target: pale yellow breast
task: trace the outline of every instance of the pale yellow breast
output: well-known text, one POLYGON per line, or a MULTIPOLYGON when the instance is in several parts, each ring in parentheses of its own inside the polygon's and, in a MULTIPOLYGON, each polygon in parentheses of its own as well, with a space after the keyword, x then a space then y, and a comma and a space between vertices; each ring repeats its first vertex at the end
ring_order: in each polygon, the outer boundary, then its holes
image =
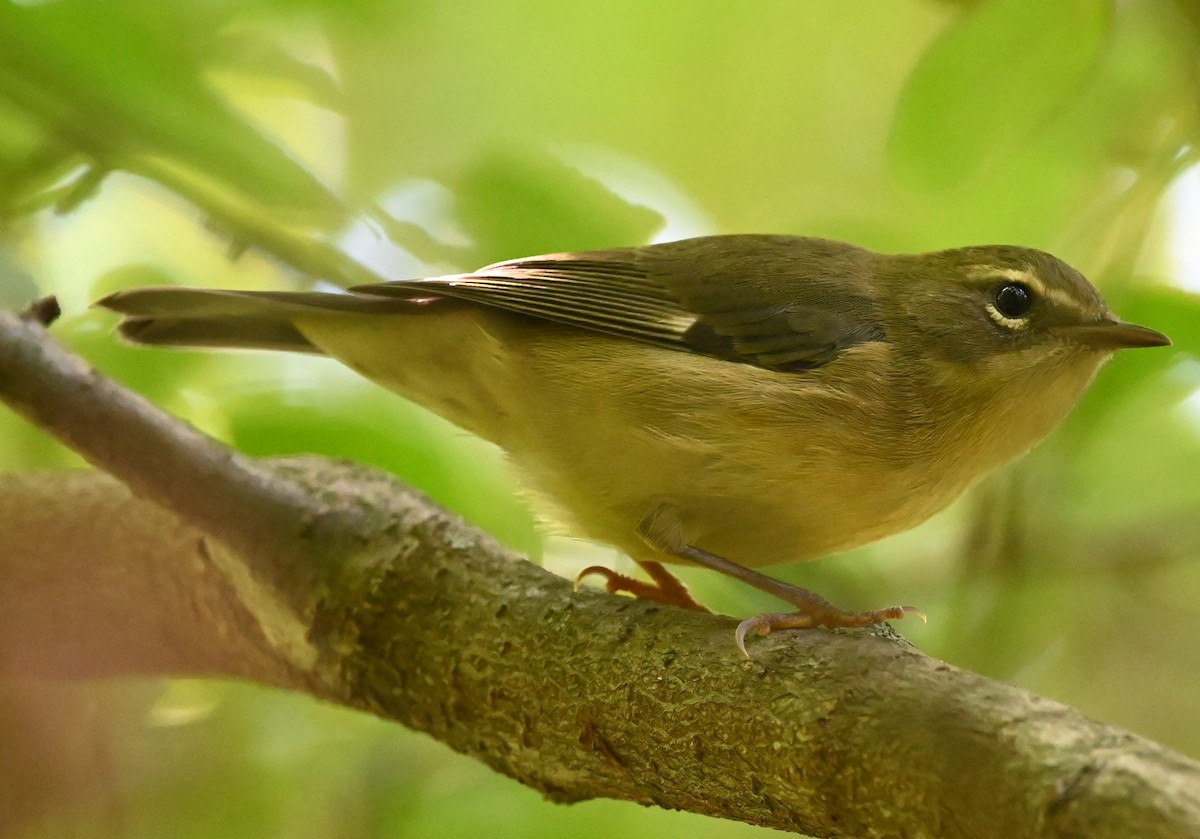
MULTIPOLYGON (((664 503, 677 510, 688 542, 749 566, 803 559, 854 546, 913 526, 944 506, 987 471, 1019 453, 1019 434, 989 440, 996 430, 973 415, 991 409, 978 404, 950 422, 936 412, 960 410, 939 397, 924 405, 921 387, 897 377, 885 344, 863 344, 816 372, 782 373, 514 318, 496 311, 450 306, 417 315, 366 317, 331 313, 296 322, 312 342, 362 374, 506 449, 519 474, 553 518, 577 535, 613 544, 636 557, 650 558, 636 528, 646 515, 664 503)), ((1064 398, 1037 421, 1038 436, 1060 419, 1086 382, 1063 382, 1064 398)))

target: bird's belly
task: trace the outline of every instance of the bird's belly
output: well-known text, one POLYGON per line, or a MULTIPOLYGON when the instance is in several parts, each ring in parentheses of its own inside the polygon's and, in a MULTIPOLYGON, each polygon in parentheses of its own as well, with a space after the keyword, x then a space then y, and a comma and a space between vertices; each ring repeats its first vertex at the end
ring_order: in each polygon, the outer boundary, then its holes
POLYGON ((542 451, 535 469, 519 468, 554 520, 566 522, 566 529, 584 537, 613 544, 636 558, 672 559, 664 556, 649 557, 639 531, 640 522, 660 508, 677 517, 684 541, 749 567, 809 559, 861 545, 915 526, 946 505, 954 497, 933 487, 912 486, 856 471, 852 466, 835 462, 797 464, 793 470, 782 465, 766 474, 753 468, 713 475, 714 466, 697 466, 696 470, 655 469, 655 460, 676 462, 671 458, 645 451, 627 461, 612 456, 590 464, 585 456, 557 464, 542 451))
MULTIPOLYGON (((672 399, 662 395, 678 384, 624 373, 623 380, 644 385, 636 390, 596 379, 604 374, 593 366, 588 375, 544 394, 539 415, 522 415, 519 405, 509 406, 518 432, 500 443, 547 516, 573 534, 615 545, 636 558, 671 559, 649 553, 638 526, 661 509, 676 517, 686 542, 750 567, 807 559, 860 545, 915 526, 954 498, 963 487, 949 482, 931 459, 899 466, 863 454, 877 450, 869 423, 850 430, 836 423, 821 425, 784 412, 760 411, 758 416, 738 415, 747 408, 731 389, 718 387, 672 399)), ((739 364, 732 372, 741 378, 754 373, 739 364)))
POLYGON ((944 506, 931 504, 931 495, 917 493, 905 494, 855 481, 847 481, 827 481, 819 492, 808 491, 799 483, 788 496, 775 502, 741 501, 726 503, 699 500, 684 507, 682 515, 695 533, 694 544, 706 550, 750 567, 810 559, 859 546, 913 527, 944 506))
POLYGON ((806 398, 803 379, 756 368, 573 331, 530 328, 501 314, 451 311, 443 315, 353 321, 356 331, 330 316, 298 324, 311 341, 364 374, 501 446, 547 517, 575 535, 615 545, 636 558, 671 559, 649 553, 638 526, 658 509, 671 508, 688 542, 745 565, 754 566, 805 559, 862 544, 915 525, 951 499, 930 468, 893 474, 863 453, 872 451, 872 422, 847 417, 853 406, 813 406, 825 398, 819 386, 806 398))

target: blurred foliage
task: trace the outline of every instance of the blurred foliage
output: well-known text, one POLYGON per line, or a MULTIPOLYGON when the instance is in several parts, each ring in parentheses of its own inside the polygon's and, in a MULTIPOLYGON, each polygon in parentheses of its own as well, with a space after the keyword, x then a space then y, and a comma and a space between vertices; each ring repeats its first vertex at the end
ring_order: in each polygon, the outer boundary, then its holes
MULTIPOLYGON (((1200 260, 1197 256, 1200 5, 1188 0, 1008 0, 721 4, 507 0, 478 4, 368 0, 0 0, 0 304, 16 306, 36 293, 57 293, 69 313, 56 331, 97 365, 193 423, 258 455, 318 452, 364 460, 395 472, 522 550, 538 552, 532 522, 495 451, 321 359, 140 351, 116 343, 109 318, 84 307, 111 289, 155 282, 242 287, 292 287, 464 269, 511 256, 712 232, 773 231, 830 236, 881 249, 922 250, 998 240, 1045 248, 1075 263, 1103 287, 1118 312, 1171 333, 1176 349, 1119 356, 1061 432, 929 525, 877 545, 781 574, 846 604, 921 603, 931 625, 902 627, 928 653, 1024 686, 1198 756, 1200 579, 1200 260)), ((0 834, 16 836, 458 836, 763 835, 765 831, 607 801, 561 808, 428 740, 369 718, 246 685, 134 681, 114 685, 6 686, 0 692, 0 834)), ((11 470, 78 465, 75 457, 8 413, 0 411, 0 467, 11 470)), ((776 607, 764 597, 699 572, 686 575, 703 599, 735 615, 776 607)), ((595 549, 554 540, 545 561, 566 574, 596 560, 595 549)))
POLYGON ((1110 4, 1105 0, 1065 0, 1055 3, 1037 3, 1026 0, 996 0, 952 29, 926 52, 911 75, 898 110, 892 138, 893 167, 912 178, 918 185, 936 189, 950 187, 1008 157, 1071 104, 1083 88, 1109 35, 1110 4), (935 157, 927 152, 934 147, 944 151, 935 157))

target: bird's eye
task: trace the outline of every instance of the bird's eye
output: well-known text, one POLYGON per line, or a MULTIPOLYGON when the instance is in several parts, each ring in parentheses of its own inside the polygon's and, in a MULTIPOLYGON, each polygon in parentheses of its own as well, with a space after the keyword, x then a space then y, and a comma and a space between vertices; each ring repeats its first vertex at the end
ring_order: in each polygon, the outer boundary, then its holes
POLYGON ((993 300, 986 305, 989 316, 998 324, 1010 329, 1020 329, 1025 327, 1028 315, 1033 306, 1034 296, 1030 288, 1022 283, 1011 282, 998 286, 993 293, 993 300))
POLYGON ((1010 283, 999 287, 995 293, 995 305, 998 312, 1008 318, 1021 318, 1028 314, 1033 305, 1033 294, 1026 285, 1018 283, 1010 283))

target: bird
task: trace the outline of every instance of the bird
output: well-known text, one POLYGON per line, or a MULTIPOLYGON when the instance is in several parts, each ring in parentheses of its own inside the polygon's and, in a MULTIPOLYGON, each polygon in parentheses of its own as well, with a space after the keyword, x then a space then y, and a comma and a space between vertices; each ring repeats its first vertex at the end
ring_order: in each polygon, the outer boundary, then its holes
POLYGON ((908 605, 859 612, 840 609, 815 593, 755 571, 766 565, 807 560, 866 544, 922 523, 995 469, 1024 454, 1063 420, 1116 349, 1169 345, 1161 332, 1118 319, 1084 275, 1045 251, 1010 245, 969 246, 915 254, 887 254, 828 239, 790 235, 725 234, 631 247, 549 254, 500 262, 469 273, 359 285, 337 292, 242 291, 164 286, 120 290, 97 303, 121 314, 120 335, 143 345, 276 350, 324 354, 501 448, 546 521, 572 535, 616 546, 646 571, 647 581, 593 565, 576 582, 599 575, 608 591, 704 611, 666 564, 693 564, 728 575, 789 602, 796 611, 753 616, 739 623, 734 641, 747 659, 746 638, 785 628, 866 626, 923 612, 908 605))

